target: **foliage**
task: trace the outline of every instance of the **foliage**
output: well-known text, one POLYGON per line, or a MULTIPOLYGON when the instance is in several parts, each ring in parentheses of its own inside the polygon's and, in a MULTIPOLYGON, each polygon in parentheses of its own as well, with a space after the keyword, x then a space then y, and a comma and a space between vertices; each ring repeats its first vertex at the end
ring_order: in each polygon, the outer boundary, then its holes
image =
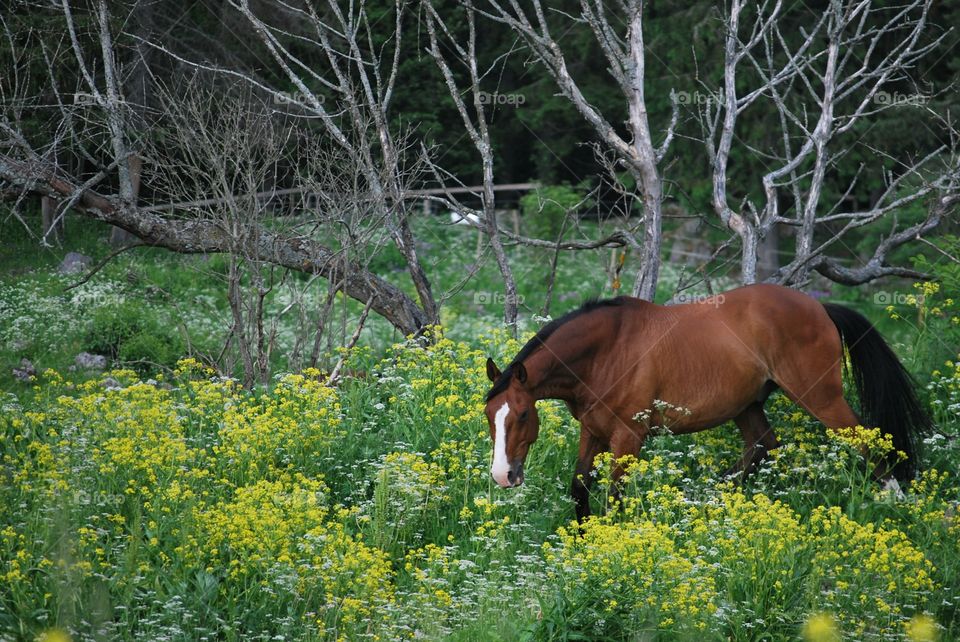
POLYGON ((565 185, 541 187, 524 195, 520 200, 520 206, 527 234, 532 236, 552 240, 560 238, 565 227, 570 225, 569 217, 573 216, 586 207, 585 197, 572 187, 565 185))
POLYGON ((147 363, 154 367, 158 365, 173 366, 184 350, 176 328, 165 327, 158 323, 154 314, 141 303, 127 299, 117 305, 99 307, 94 310, 82 343, 84 349, 95 354, 105 355, 111 359, 131 363, 147 363))
MULTIPOLYGON (((82 221, 70 219, 66 247, 36 252, 32 241, 10 221, 0 224, 0 235, 13 237, 19 262, 6 264, 0 247, 0 362, 14 364, 26 357, 40 367, 67 369, 79 351, 93 352, 98 343, 110 349, 124 330, 146 328, 119 359, 128 359, 145 374, 157 364, 172 368, 179 356, 194 356, 213 363, 222 350, 233 322, 226 295, 226 258, 219 256, 183 256, 152 248, 141 248, 117 256, 85 284, 65 291, 77 278, 54 274, 66 251, 80 251, 98 260, 110 251, 82 221), (118 326, 110 343, 92 328, 94 318, 101 317, 108 330, 118 326)), ((420 217, 414 222, 436 292, 445 296, 442 319, 452 337, 473 336, 503 316, 502 282, 495 262, 487 255, 477 253, 477 232, 463 226, 451 226, 447 217, 420 217), (473 276, 466 285, 460 281, 473 270, 473 276)), ((325 306, 326 288, 320 282, 297 278, 290 272, 265 298, 265 322, 277 324, 276 345, 270 354, 272 370, 283 372, 296 368, 289 359, 304 327, 308 332, 306 344, 311 347, 317 319, 302 321, 288 307, 300 299, 305 310, 313 314, 325 306)), ((559 255, 552 309, 564 312, 591 297, 610 295, 606 251, 559 255)), ((542 251, 514 246, 509 249, 518 281, 518 297, 525 311, 540 310, 548 272, 542 251)), ((317 366, 329 370, 340 356, 327 347, 349 339, 364 304, 336 296, 317 366)), ((361 342, 382 352, 397 338, 386 321, 371 313, 361 342)), ((372 268, 387 274, 403 269, 391 244, 376 255, 372 268)), ((10 368, 0 369, 0 387, 11 386, 10 368)), ((597 233, 595 222, 583 221, 584 235, 597 233)), ((240 363, 226 373, 239 376, 240 363)), ((520 324, 531 324, 527 315, 520 324)), ((230 363, 218 364, 227 371, 230 363)))
MULTIPOLYGON (((171 374, 146 381, 131 370, 115 370, 85 381, 46 371, 28 392, 4 397, 0 426, 3 483, 0 487, 0 578, 8 588, 0 596, 0 632, 27 637, 64 630, 72 639, 114 638, 231 639, 282 637, 302 639, 494 639, 524 635, 536 639, 789 640, 833 630, 846 639, 889 640, 960 631, 956 589, 960 584, 960 534, 956 520, 957 441, 933 439, 927 449, 930 466, 898 501, 875 485, 860 458, 863 448, 877 456, 890 448, 878 431, 849 430, 830 435, 781 397, 771 404, 771 418, 785 444, 752 480, 738 489, 718 477, 740 445, 729 430, 652 438, 639 457, 618 462, 626 470, 621 504, 611 504, 611 456, 600 456, 595 503, 608 508, 581 527, 570 523, 569 477, 577 429, 558 403, 540 402, 541 436, 530 455, 525 486, 508 492, 492 487, 489 478, 490 437, 482 411, 485 355, 510 356, 520 344, 497 331, 468 343, 445 338, 437 327, 432 342, 410 340, 394 344, 383 357, 359 347, 347 358, 350 372, 366 372, 329 389, 318 370, 279 377, 269 389, 249 391, 194 360, 183 360, 171 374)), ((947 395, 960 390, 960 370, 950 369, 936 378, 947 395)))
POLYGON ((589 520, 580 530, 576 525, 558 530, 557 545, 544 544, 548 581, 556 584, 559 598, 545 615, 544 626, 537 631, 546 638, 583 636, 587 638, 630 639, 645 631, 668 631, 682 638, 691 637, 694 632, 708 629, 718 609, 715 580, 706 561, 698 559, 696 548, 689 542, 678 542, 682 536, 677 529, 645 519, 618 521, 608 516, 589 520), (559 617, 562 627, 555 625, 559 617))
MULTIPOLYGON (((483 412, 486 355, 508 362, 521 345, 495 326, 496 304, 478 303, 474 292, 497 291, 496 266, 485 265, 467 291, 456 291, 444 308, 444 328, 431 328, 426 338, 404 340, 372 322, 358 347, 345 356, 344 378, 335 390, 318 369, 277 376, 269 386, 250 391, 192 358, 162 371, 115 370, 96 376, 67 370, 99 308, 141 307, 136 323, 173 329, 179 323, 217 347, 225 311, 215 278, 218 264, 146 254, 121 256, 89 283, 64 293, 68 280, 48 273, 57 260, 49 255, 0 283, 0 355, 7 366, 28 355, 41 367, 36 381, 7 384, 0 405, 0 639, 364 639, 494 640, 509 639, 790 640, 948 640, 960 637, 960 524, 960 354, 936 359, 925 372, 916 358, 948 331, 947 283, 912 286, 890 316, 873 300, 873 316, 882 317, 915 375, 923 380, 937 429, 925 442, 921 476, 898 499, 875 484, 861 452, 876 459, 891 447, 878 431, 857 428, 829 433, 781 394, 766 406, 782 445, 751 479, 735 488, 719 476, 740 455, 741 439, 732 425, 684 437, 658 433, 628 461, 621 506, 611 500, 612 457, 601 456, 593 505, 598 515, 578 533, 568 495, 579 427, 560 402, 540 401, 541 436, 530 452, 523 487, 502 491, 489 481, 490 434, 483 412), (129 271, 179 304, 130 286, 129 271)), ((561 258, 556 311, 566 310, 605 287, 606 275, 579 255, 561 258)), ((424 223, 424 235, 449 250, 439 282, 449 288, 474 258, 474 232, 424 223)), ((528 307, 538 308, 538 258, 518 253, 528 307)), ((338 299, 338 313, 357 313, 338 299)), ((284 369, 281 349, 273 366, 284 369)))
POLYGON ((944 359, 953 359, 960 344, 960 301, 957 297, 960 290, 960 236, 946 235, 937 239, 935 249, 926 248, 923 253, 914 258, 914 268, 931 276, 931 282, 915 284, 912 298, 908 296, 903 305, 887 310, 893 315, 902 313, 906 316, 913 317, 919 330, 915 340, 918 346, 923 346, 925 354, 918 355, 922 360, 917 365, 926 369, 934 368, 940 365, 944 359))

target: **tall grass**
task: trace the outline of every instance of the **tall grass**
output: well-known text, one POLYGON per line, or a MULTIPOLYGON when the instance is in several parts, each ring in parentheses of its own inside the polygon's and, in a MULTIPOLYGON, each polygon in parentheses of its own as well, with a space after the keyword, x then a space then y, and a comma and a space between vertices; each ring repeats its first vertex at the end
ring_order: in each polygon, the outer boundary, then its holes
MULTIPOLYGON (((4 481, 0 496, 0 629, 6 637, 30 638, 60 628, 76 639, 504 639, 795 640, 812 613, 828 612, 847 639, 902 640, 913 617, 932 617, 945 640, 958 635, 957 469, 927 469, 902 500, 881 491, 869 477, 859 455, 863 438, 828 434, 779 397, 770 406, 784 445, 754 478, 738 489, 717 477, 739 448, 732 430, 653 438, 637 460, 630 460, 622 507, 608 507, 610 461, 601 460, 595 502, 602 515, 578 529, 567 492, 578 431, 559 403, 541 402, 542 435, 531 451, 525 486, 506 492, 489 481, 490 436, 481 413, 486 353, 515 351, 518 343, 496 332, 473 345, 441 338, 428 348, 399 343, 380 359, 361 349, 355 359, 369 374, 330 390, 316 371, 281 377, 270 390, 249 392, 192 361, 182 362, 174 375, 146 382, 130 370, 78 382, 51 371, 41 375, 30 395, 5 397, 0 425, 4 481)), ((958 462, 956 439, 935 439, 927 446, 929 461, 958 462)), ((936 379, 945 390, 960 390, 960 369, 936 379)), ((887 447, 868 435, 868 448, 887 447)), ((957 434, 956 417, 943 429, 957 434)))
MULTIPOLYGON (((0 640, 208 639, 651 640, 883 640, 960 639, 960 522, 960 366, 955 361, 917 372, 939 429, 926 440, 921 475, 898 499, 875 485, 859 453, 865 447, 879 454, 888 446, 868 433, 831 435, 782 396, 772 398, 767 412, 784 446, 739 488, 720 478, 742 446, 732 425, 691 436, 656 435, 629 466, 621 507, 610 506, 609 459, 601 460, 593 503, 598 517, 579 529, 568 494, 579 429, 560 402, 540 402, 541 434, 528 459, 524 486, 505 492, 489 480, 490 436, 482 413, 486 355, 507 361, 521 345, 496 328, 501 308, 474 293, 497 291, 496 270, 490 265, 446 304, 445 330, 428 346, 404 341, 375 323, 349 358, 348 377, 332 390, 318 371, 276 376, 271 385, 251 392, 189 358, 165 370, 116 370, 92 377, 67 370, 98 308, 138 300, 152 324, 176 316, 165 296, 197 302, 179 321, 214 345, 220 338, 212 320, 225 311, 218 286, 165 254, 123 256, 86 287, 65 295, 68 279, 52 275, 50 257, 27 261, 0 281, 0 360, 11 365, 28 355, 42 368, 35 382, 17 383, 4 374, 0 419, 0 640), (151 300, 125 276, 130 269, 162 293, 151 300)), ((575 258, 561 261, 556 314, 609 289, 602 268, 575 258)), ((873 308, 910 348, 915 318, 950 320, 957 306, 942 293, 932 292, 906 310, 873 308)), ((456 283, 476 248, 472 232, 441 230, 462 262, 440 269, 439 288, 456 283)), ((531 255, 521 261, 527 307, 537 311, 543 262, 531 255)))

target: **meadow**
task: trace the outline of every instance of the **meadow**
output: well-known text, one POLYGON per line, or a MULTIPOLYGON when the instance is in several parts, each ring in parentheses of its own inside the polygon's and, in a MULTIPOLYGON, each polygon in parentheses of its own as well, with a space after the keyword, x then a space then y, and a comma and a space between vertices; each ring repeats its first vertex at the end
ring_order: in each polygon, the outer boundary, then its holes
MULTIPOLYGON (((609 508, 610 458, 601 460, 593 499, 599 516, 577 529, 568 495, 579 429, 560 402, 540 402, 541 436, 530 452, 524 486, 502 491, 489 479, 490 438, 483 412, 486 356, 507 362, 542 320, 528 313, 518 342, 497 325, 498 308, 484 303, 496 280, 488 265, 466 291, 451 296, 441 326, 419 341, 400 337, 374 321, 346 362, 347 377, 334 388, 318 368, 284 373, 282 360, 270 385, 248 390, 186 353, 214 343, 218 321, 225 313, 214 280, 196 278, 196 270, 216 271, 216 258, 204 263, 148 250, 119 258, 87 285, 63 293, 71 278, 51 274, 51 256, 0 255, 0 355, 3 365, 0 423, 0 640, 737 640, 960 640, 960 360, 942 355, 960 318, 957 304, 937 284, 902 285, 908 295, 886 307, 871 293, 835 293, 833 298, 859 299, 913 371, 938 427, 925 441, 921 475, 897 497, 874 484, 859 452, 885 453, 892 447, 876 430, 830 432, 778 394, 767 410, 783 444, 755 475, 738 487, 720 476, 741 452, 740 436, 732 425, 691 436, 656 435, 628 466, 622 507, 609 508), (110 309, 138 319, 138 333, 120 333, 128 354, 150 349, 148 360, 94 374, 69 371, 73 355, 118 322, 110 309), (9 373, 22 354, 29 354, 39 369, 30 382, 13 381, 9 373), (177 323, 189 329, 190 343, 180 343, 177 323)), ((555 316, 607 287, 600 256, 592 263, 570 256, 560 263, 555 316)), ((529 308, 542 288, 542 255, 531 258, 522 283, 529 308)), ((449 242, 469 262, 475 238, 465 233, 449 242)), ((463 269, 453 261, 439 282, 455 284, 463 269)), ((96 254, 96 237, 77 236, 76 246, 96 254)))

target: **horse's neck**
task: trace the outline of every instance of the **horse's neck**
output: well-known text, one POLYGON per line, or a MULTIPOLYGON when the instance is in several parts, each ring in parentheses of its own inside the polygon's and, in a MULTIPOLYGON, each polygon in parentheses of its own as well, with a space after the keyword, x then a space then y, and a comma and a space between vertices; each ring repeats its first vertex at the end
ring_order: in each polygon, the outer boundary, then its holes
POLYGON ((559 399, 573 403, 582 392, 582 388, 587 384, 584 370, 588 363, 587 355, 596 356, 595 347, 584 341, 576 341, 548 340, 545 344, 526 360, 525 364, 528 372, 536 372, 531 392, 536 399, 559 399))

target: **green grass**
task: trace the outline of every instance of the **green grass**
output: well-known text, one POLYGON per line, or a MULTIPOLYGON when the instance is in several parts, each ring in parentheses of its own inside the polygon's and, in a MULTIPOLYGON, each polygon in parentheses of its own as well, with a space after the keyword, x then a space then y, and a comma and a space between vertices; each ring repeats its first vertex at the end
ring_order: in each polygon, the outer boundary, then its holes
MULTIPOLYGON (((904 621, 929 612, 952 640, 960 628, 956 604, 960 567, 956 521, 958 441, 929 443, 928 460, 948 464, 908 489, 905 501, 883 494, 870 478, 855 444, 832 438, 780 395, 770 402, 770 416, 785 446, 739 491, 719 477, 741 446, 735 431, 725 427, 693 436, 652 438, 630 469, 624 507, 592 522, 582 537, 569 527, 573 509, 567 494, 578 430, 560 403, 542 402, 542 435, 531 451, 525 486, 507 492, 494 487, 487 472, 491 446, 481 413, 486 351, 509 352, 516 347, 500 334, 480 349, 446 340, 428 349, 402 344, 382 358, 362 349, 354 358, 371 374, 332 391, 308 377, 283 379, 274 390, 248 393, 189 364, 159 385, 139 383, 134 372, 110 373, 121 388, 44 376, 34 394, 6 399, 1 423, 5 482, 0 489, 0 573, 9 590, 0 598, 0 631, 27 639, 55 625, 70 630, 77 639, 120 639, 265 639, 278 635, 298 639, 635 639, 684 640, 794 640, 811 613, 829 611, 850 639, 902 640, 904 621)), ((607 503, 609 464, 602 464, 594 504, 600 514, 607 503)), ((955 419, 941 428, 956 436, 960 427, 955 419)), ((939 379, 957 387, 960 371, 939 379)))
MULTIPOLYGON (((524 487, 503 492, 489 480, 490 439, 482 410, 487 354, 503 363, 520 347, 499 328, 499 274, 489 258, 470 281, 457 288, 476 256, 476 232, 441 225, 439 220, 417 222, 436 291, 449 293, 443 312, 446 339, 425 348, 405 343, 383 320, 372 320, 346 366, 351 373, 335 391, 322 387, 320 372, 276 380, 268 387, 245 392, 195 363, 94 375, 68 372, 75 353, 116 336, 118 358, 131 337, 156 337, 202 357, 222 345, 226 308, 223 257, 183 257, 144 247, 118 256, 81 289, 63 291, 74 279, 53 274, 66 250, 106 257, 105 229, 69 225, 67 248, 35 251, 26 235, 4 226, 0 281, 0 475, 0 639, 30 639, 63 628, 75 639, 211 639, 680 640, 797 640, 810 616, 824 611, 849 640, 902 640, 910 618, 927 613, 939 623, 941 640, 960 639, 960 529, 956 517, 960 488, 960 369, 941 365, 952 335, 945 293, 931 293, 922 307, 899 306, 895 320, 866 288, 834 291, 874 319, 920 381, 941 432, 926 443, 922 477, 900 501, 882 494, 866 473, 856 445, 832 437, 780 395, 769 402, 770 419, 785 446, 741 490, 718 478, 740 452, 739 434, 730 425, 692 436, 649 439, 626 486, 624 507, 592 522, 582 536, 569 529, 574 510, 568 494, 579 429, 561 403, 541 401, 541 437, 531 450, 524 487), (23 357, 56 371, 27 384, 14 381, 9 370, 23 357)), ((591 296, 608 295, 608 251, 562 256, 551 315, 557 316, 591 296)), ((528 332, 537 327, 550 253, 511 248, 528 332)), ((340 301, 333 316, 351 334, 361 306, 340 301)), ((409 290, 401 264, 387 253, 376 268, 409 290)), ((593 503, 600 514, 608 502, 603 470, 593 503)), ((281 287, 267 304, 272 316, 286 305, 281 287)), ((280 373, 288 367, 282 349, 271 364, 280 373)), ((323 286, 315 283, 307 301, 322 302, 323 286)), ((289 317, 280 317, 285 333, 294 332, 289 317)))

